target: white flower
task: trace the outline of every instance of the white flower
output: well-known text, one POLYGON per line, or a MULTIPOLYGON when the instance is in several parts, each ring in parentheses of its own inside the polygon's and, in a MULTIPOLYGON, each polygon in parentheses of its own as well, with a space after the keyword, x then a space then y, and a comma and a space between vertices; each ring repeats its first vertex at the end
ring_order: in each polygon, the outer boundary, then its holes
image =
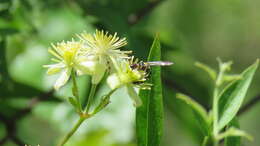
POLYGON ((146 80, 147 74, 146 70, 141 70, 138 68, 134 68, 136 69, 131 68, 131 65, 128 60, 124 60, 126 61, 122 61, 117 67, 116 65, 116 72, 111 74, 107 79, 107 83, 112 90, 119 88, 123 86, 126 86, 128 94, 134 102, 135 107, 136 106, 138 106, 142 105, 142 102, 137 93, 135 89, 136 88, 145 89, 149 89, 148 84, 145 84, 144 81, 146 80))
POLYGON ((43 66, 48 68, 47 73, 49 75, 60 73, 60 77, 57 80, 54 86, 55 89, 57 90, 61 87, 66 84, 70 77, 72 70, 74 70, 79 74, 86 74, 92 71, 90 71, 81 64, 81 62, 86 61, 86 58, 82 57, 80 57, 80 50, 83 46, 82 42, 77 42, 73 40, 72 41, 57 43, 57 45, 52 44, 52 48, 47 51, 56 57, 51 60, 57 63, 49 65, 45 65, 43 66))
POLYGON ((111 58, 118 61, 113 63, 116 63, 122 59, 128 58, 127 54, 131 53, 131 51, 122 51, 117 48, 119 48, 126 45, 127 43, 126 39, 125 38, 119 39, 119 37, 117 37, 117 32, 113 35, 108 34, 108 32, 104 33, 103 29, 102 31, 96 30, 96 33, 92 34, 87 33, 83 33, 77 36, 82 40, 84 44, 84 48, 82 49, 82 53, 88 58, 92 58, 87 60, 87 62, 83 63, 83 65, 90 64, 92 64, 92 66, 85 66, 91 68, 92 72, 91 71, 92 78, 92 82, 93 84, 97 84, 101 80, 105 73, 108 69, 112 69, 114 68, 114 64, 112 63, 111 58))

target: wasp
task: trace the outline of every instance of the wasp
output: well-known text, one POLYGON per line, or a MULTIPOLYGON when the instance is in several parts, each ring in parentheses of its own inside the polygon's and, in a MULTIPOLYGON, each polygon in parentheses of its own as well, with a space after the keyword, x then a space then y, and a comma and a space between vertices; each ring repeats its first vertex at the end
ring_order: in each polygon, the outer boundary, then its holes
MULTIPOLYGON (((150 67, 153 66, 169 66, 173 64, 172 62, 166 61, 147 61, 149 62, 138 61, 138 59, 131 58, 130 61, 130 65, 131 69, 135 70, 133 69, 135 69, 139 71, 143 71, 145 75, 144 74, 145 79, 149 78, 150 74, 151 70, 150 72, 150 67)), ((136 85, 144 83, 144 81, 136 81, 138 82, 134 82, 134 84, 138 84, 136 85)))
POLYGON ((132 69, 143 70, 141 71, 146 71, 151 68, 149 67, 152 66, 169 66, 173 64, 172 62, 166 61, 150 61, 146 62, 140 61, 139 63, 137 59, 135 60, 132 58, 130 61, 130 66, 132 69))

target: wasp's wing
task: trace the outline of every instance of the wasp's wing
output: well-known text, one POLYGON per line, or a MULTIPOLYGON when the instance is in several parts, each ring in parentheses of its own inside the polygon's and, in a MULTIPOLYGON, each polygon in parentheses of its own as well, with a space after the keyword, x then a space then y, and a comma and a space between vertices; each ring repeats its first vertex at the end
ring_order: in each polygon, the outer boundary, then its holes
POLYGON ((173 62, 165 61, 150 61, 145 63, 149 64, 147 65, 154 66, 168 66, 173 64, 173 62))

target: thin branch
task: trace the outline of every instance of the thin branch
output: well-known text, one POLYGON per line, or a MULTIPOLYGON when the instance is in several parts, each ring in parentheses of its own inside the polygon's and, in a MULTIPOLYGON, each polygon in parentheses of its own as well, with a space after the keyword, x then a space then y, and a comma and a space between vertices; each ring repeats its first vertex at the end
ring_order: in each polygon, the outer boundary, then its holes
POLYGON ((14 117, 15 120, 18 120, 30 113, 35 106, 40 102, 42 101, 46 101, 50 99, 51 98, 53 98, 53 94, 54 92, 52 89, 51 91, 44 93, 43 93, 37 97, 32 98, 29 102, 28 106, 25 108, 19 111, 14 117))
POLYGON ((24 146, 26 144, 16 136, 12 136, 11 139, 13 142, 20 146, 24 146))
POLYGON ((147 15, 163 1, 165 0, 154 0, 147 5, 147 6, 142 9, 141 9, 135 13, 134 13, 130 15, 129 14, 128 20, 128 24, 130 25, 134 25, 136 24, 143 18, 147 15))
POLYGON ((248 111, 249 110, 258 103, 260 102, 260 95, 257 96, 253 98, 239 110, 238 115, 238 116, 248 111))
MULTIPOLYGON (((191 93, 181 86, 173 82, 175 81, 171 80, 168 79, 164 78, 163 78, 163 81, 166 86, 175 90, 178 92, 182 93, 190 97, 195 100, 199 98, 194 97, 191 93)), ((208 112, 210 108, 206 105, 204 105, 202 103, 203 108, 204 107, 208 112)))
POLYGON ((3 145, 8 141, 9 137, 7 134, 3 139, 0 140, 0 145, 3 145))
POLYGON ((189 93, 186 89, 179 85, 175 83, 174 82, 174 81, 164 78, 163 80, 166 85, 167 86, 174 89, 175 90, 176 90, 181 93, 185 94, 191 97, 192 97, 191 93, 189 93))
POLYGON ((0 145, 2 145, 6 143, 9 139, 11 140, 18 145, 24 145, 24 144, 21 139, 19 139, 16 135, 16 124, 20 119, 24 117, 28 114, 31 113, 32 109, 41 101, 45 101, 51 99, 49 98, 53 98, 53 90, 50 91, 45 93, 43 93, 37 97, 32 98, 29 102, 28 106, 25 108, 16 113, 15 115, 11 117, 7 117, 6 115, 0 113, 0 120, 2 121, 6 128, 6 136, 2 139, 0 141, 0 145))
MULTIPOLYGON (((16 121, 12 118, 5 117, 5 115, 0 114, 0 118, 1 120, 4 124, 6 128, 6 137, 5 135, 4 139, 2 139, 0 143, 1 143, 1 145, 5 143, 5 141, 6 143, 8 139, 14 139, 12 138, 19 139, 16 136, 16 121)), ((21 143, 17 143, 17 141, 13 141, 18 145, 21 145, 21 143)))

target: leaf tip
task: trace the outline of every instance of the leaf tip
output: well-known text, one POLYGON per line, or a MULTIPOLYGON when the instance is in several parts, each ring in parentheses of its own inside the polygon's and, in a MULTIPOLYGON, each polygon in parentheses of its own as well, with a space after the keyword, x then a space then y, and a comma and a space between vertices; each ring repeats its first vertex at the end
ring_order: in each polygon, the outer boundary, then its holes
POLYGON ((177 99, 183 99, 183 98, 185 95, 181 93, 177 93, 176 96, 177 99))
POLYGON ((258 57, 255 62, 252 66, 254 69, 255 67, 255 71, 258 67, 260 59, 258 57))
POLYGON ((160 33, 158 32, 155 33, 155 37, 158 41, 159 39, 160 33))
POLYGON ((259 61, 260 59, 258 58, 257 57, 256 64, 258 67, 259 61))

